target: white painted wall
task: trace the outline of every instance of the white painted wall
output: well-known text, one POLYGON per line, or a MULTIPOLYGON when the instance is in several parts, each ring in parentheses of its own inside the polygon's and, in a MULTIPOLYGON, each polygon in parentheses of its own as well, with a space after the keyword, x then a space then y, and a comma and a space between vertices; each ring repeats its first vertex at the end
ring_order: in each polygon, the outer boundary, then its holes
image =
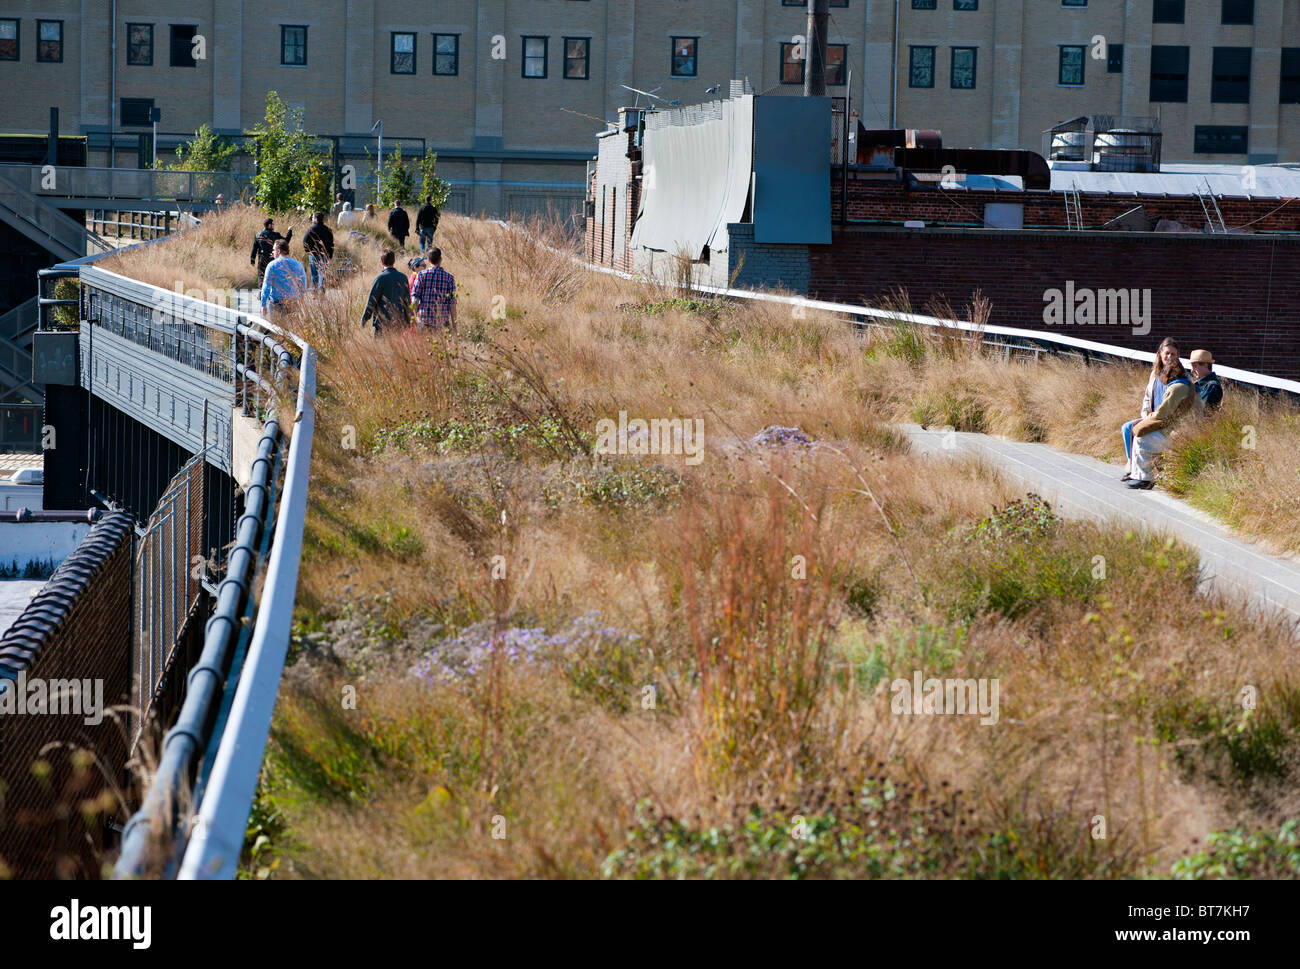
POLYGON ((32 522, 0 522, 0 566, 25 566, 29 561, 52 559, 59 564, 74 551, 92 527, 90 523, 32 522))
POLYGON ((12 484, 0 479, 0 510, 16 510, 22 508, 37 510, 43 509, 43 485, 22 485, 12 484))

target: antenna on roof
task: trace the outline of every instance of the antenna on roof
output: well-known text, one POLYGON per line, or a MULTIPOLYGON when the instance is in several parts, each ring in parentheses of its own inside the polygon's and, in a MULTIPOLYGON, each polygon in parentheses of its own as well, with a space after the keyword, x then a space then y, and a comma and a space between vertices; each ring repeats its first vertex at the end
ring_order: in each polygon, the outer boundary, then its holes
POLYGON ((610 126, 613 130, 618 131, 618 125, 610 121, 601 119, 581 112, 566 108, 560 107, 561 111, 573 114, 610 126))
POLYGON ((653 91, 646 91, 623 84, 619 85, 627 90, 634 92, 638 95, 634 108, 639 107, 639 97, 643 95, 656 100, 665 100, 656 93, 661 90, 663 86, 655 88, 653 91))

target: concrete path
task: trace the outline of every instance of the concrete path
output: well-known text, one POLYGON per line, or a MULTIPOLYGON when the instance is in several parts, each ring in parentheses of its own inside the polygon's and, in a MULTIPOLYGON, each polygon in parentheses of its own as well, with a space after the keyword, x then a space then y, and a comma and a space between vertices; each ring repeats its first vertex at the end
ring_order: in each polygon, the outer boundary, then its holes
POLYGON ((1294 623, 1300 623, 1300 561, 1273 555, 1235 536, 1209 516, 1160 490, 1134 491, 1119 482, 1125 468, 1083 456, 1059 452, 1043 444, 1025 443, 982 434, 924 429, 916 425, 904 425, 900 428, 909 439, 913 453, 937 457, 977 457, 1021 480, 1067 517, 1136 525, 1177 538, 1200 552, 1203 583, 1220 591, 1242 597, 1268 612, 1279 610, 1294 623))

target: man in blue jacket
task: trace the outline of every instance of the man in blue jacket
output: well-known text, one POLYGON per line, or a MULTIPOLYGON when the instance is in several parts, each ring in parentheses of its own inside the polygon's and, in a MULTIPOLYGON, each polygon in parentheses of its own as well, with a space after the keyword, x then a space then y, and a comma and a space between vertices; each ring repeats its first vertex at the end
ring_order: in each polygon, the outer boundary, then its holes
POLYGON ((289 256, 289 242, 285 239, 279 239, 274 242, 273 250, 275 258, 267 265, 260 294, 263 316, 273 310, 283 309, 309 287, 306 272, 299 262, 289 256))

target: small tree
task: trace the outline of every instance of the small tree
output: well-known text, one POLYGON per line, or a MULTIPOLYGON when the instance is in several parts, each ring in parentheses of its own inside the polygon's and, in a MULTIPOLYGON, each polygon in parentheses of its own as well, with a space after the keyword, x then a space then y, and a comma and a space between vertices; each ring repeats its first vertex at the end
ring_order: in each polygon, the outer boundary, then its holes
POLYGON ((421 187, 420 198, 431 197, 433 205, 442 208, 449 198, 451 187, 449 182, 436 175, 437 153, 430 149, 426 152, 419 165, 421 178, 421 187))
POLYGON ((306 196, 306 185, 312 165, 317 159, 314 149, 316 138, 303 130, 301 109, 289 108, 275 91, 267 91, 266 121, 251 132, 255 139, 251 148, 258 168, 253 180, 255 202, 266 210, 276 212, 289 210, 299 205, 306 196))
POLYGON ((413 204, 416 199, 416 190, 415 175, 411 168, 403 161, 400 141, 388 159, 384 162, 382 171, 379 176, 378 199, 380 205, 386 207, 397 205, 407 206, 413 204))
POLYGON ((195 133, 193 139, 177 146, 176 153, 179 162, 167 167, 170 171, 227 172, 231 170, 234 156, 240 150, 229 138, 215 133, 208 123, 203 123, 195 133))
POLYGON ((332 199, 331 192, 333 180, 332 163, 330 157, 321 155, 314 158, 310 163, 304 178, 302 193, 298 201, 298 206, 310 212, 319 211, 329 211, 332 199))

